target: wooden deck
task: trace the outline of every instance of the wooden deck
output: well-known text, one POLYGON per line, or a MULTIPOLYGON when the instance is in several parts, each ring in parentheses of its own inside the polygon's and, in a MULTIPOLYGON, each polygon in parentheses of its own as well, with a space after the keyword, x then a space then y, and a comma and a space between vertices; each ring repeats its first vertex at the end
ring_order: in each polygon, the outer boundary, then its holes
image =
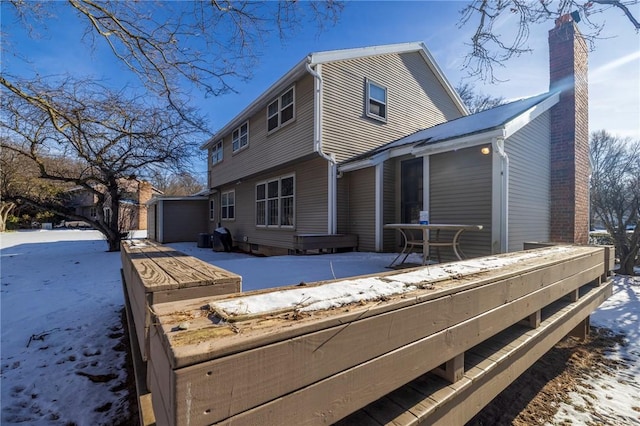
POLYGON ((241 277, 230 272, 162 245, 145 240, 146 241, 123 241, 121 247, 122 272, 124 276, 125 288, 138 341, 140 354, 145 361, 148 355, 148 334, 151 318, 151 306, 158 303, 189 299, 199 297, 241 292, 241 277))
MULTIPOLYGON (((219 316, 213 308, 217 302, 300 290, 300 286, 260 291, 230 296, 207 296, 152 304, 154 316, 149 332, 148 368, 154 414, 158 425, 191 425, 232 424, 236 425, 331 424, 457 424, 464 423, 566 334, 577 327, 584 331, 590 313, 611 293, 611 284, 602 280, 609 275, 608 251, 599 247, 556 246, 448 264, 395 271, 357 279, 417 283, 415 289, 405 293, 319 311, 280 310, 258 315, 219 316), (512 263, 460 272, 466 265, 496 262, 512 263), (436 275, 436 269, 451 273, 436 275)), ((303 287, 325 286, 346 281, 338 280, 303 287)))

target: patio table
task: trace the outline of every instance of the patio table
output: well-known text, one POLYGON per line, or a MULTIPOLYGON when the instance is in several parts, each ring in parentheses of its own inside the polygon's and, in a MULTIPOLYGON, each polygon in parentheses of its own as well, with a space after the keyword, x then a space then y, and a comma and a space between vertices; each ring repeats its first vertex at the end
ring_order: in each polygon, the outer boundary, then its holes
POLYGON ((399 231, 403 237, 404 245, 402 251, 398 255, 388 266, 392 267, 399 258, 404 255, 403 259, 399 264, 404 263, 411 252, 418 247, 422 247, 423 255, 422 265, 426 264, 430 247, 435 247, 438 252, 438 260, 441 264, 439 249, 441 247, 451 247, 458 260, 462 260, 464 255, 460 246, 460 237, 464 231, 479 231, 483 229, 483 225, 449 224, 425 224, 403 223, 393 223, 384 225, 384 229, 395 229, 399 231), (444 241, 440 239, 440 231, 455 231, 451 240, 444 241), (429 231, 435 231, 435 238, 430 238, 429 231), (421 238, 415 235, 417 233, 421 234, 421 238))

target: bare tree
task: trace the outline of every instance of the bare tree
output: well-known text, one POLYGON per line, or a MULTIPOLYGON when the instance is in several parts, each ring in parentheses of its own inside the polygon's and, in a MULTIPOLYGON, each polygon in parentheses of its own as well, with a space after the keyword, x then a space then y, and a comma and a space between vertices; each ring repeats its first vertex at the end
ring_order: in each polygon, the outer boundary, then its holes
MULTIPOLYGON (((146 89, 144 93, 136 88, 114 90, 103 86, 85 75, 41 77, 49 71, 41 70, 31 79, 19 78, 5 62, 0 78, 2 146, 34 164, 40 182, 56 183, 55 187, 78 186, 91 193, 114 215, 107 221, 99 208, 97 218, 78 217, 63 208, 62 196, 41 198, 30 192, 14 192, 6 201, 34 205, 71 218, 87 221, 106 236, 110 250, 119 250, 118 207, 122 195, 118 182, 138 176, 148 176, 159 167, 183 171, 187 160, 205 137, 206 126, 192 106, 189 95, 194 90, 215 96, 234 90, 231 84, 251 77, 252 67, 264 46, 264 35, 275 30, 282 38, 309 21, 321 28, 324 23, 335 21, 342 6, 334 0, 319 2, 263 2, 223 0, 180 2, 150 1, 142 2, 76 0, 62 2, 10 0, 10 4, 22 25, 32 34, 47 34, 47 20, 55 18, 56 12, 66 9, 74 12, 78 24, 85 28, 85 36, 77 45, 87 42, 91 47, 106 46, 128 73, 137 78, 146 89), (74 158, 79 167, 62 167, 60 162, 51 162, 50 158, 74 158)), ((3 33, 2 58, 21 59, 30 62, 10 41, 12 33, 3 33)))
MULTIPOLYGON (((37 199, 41 205, 45 205, 49 200, 58 196, 67 189, 63 186, 40 179, 36 164, 17 152, 18 145, 7 139, 3 139, 0 144, 0 233, 6 230, 8 216, 27 212, 31 213, 38 210, 15 202, 17 196, 21 195, 31 199, 37 199)), ((67 158, 43 158, 44 162, 52 167, 57 163, 70 163, 67 158)))
POLYGON ((191 172, 182 172, 178 173, 158 173, 151 179, 155 187, 165 195, 170 196, 187 196, 194 195, 206 189, 206 184, 200 181, 191 172))
POLYGON ((617 11, 624 14, 636 31, 640 30, 640 23, 638 19, 638 9, 633 7, 640 3, 638 0, 586 0, 475 0, 462 9, 459 26, 470 26, 476 29, 470 40, 471 52, 466 56, 465 67, 471 76, 494 82, 498 80, 494 74, 494 67, 502 67, 509 59, 531 51, 528 42, 531 27, 549 21, 567 19, 568 13, 574 21, 580 20, 586 23, 583 34, 592 47, 605 25, 594 18, 617 11), (499 31, 500 23, 511 15, 519 21, 514 35, 506 36, 499 31))
POLYGON ((592 164, 591 201, 593 212, 597 219, 601 220, 606 229, 613 239, 620 262, 619 274, 634 275, 634 269, 640 248, 640 141, 620 138, 611 135, 604 130, 591 133, 591 160, 592 164))
POLYGON ((151 169, 161 164, 165 167, 182 169, 199 143, 193 136, 199 134, 197 125, 188 126, 177 110, 150 104, 140 97, 129 98, 122 92, 115 92, 91 82, 65 82, 56 87, 49 86, 41 82, 21 82, 21 93, 9 92, 0 100, 0 123, 2 149, 11 151, 31 162, 36 169, 40 180, 56 183, 62 188, 79 187, 94 195, 101 207, 108 208, 113 216, 109 220, 105 220, 102 208, 97 209, 97 218, 80 216, 64 208, 66 199, 59 193, 57 197, 37 198, 33 192, 8 194, 7 201, 34 205, 72 219, 83 220, 102 232, 107 239, 109 250, 119 250, 120 230, 119 208, 124 192, 122 182, 149 174, 151 169), (74 158, 76 162, 51 161, 51 158, 74 158))
MULTIPOLYGON (((63 2, 10 0, 22 25, 35 35, 34 28, 46 33, 46 24, 61 8, 72 9, 77 17, 77 23, 85 28, 84 40, 92 46, 105 45, 128 71, 137 77, 149 92, 161 97, 187 120, 191 119, 186 95, 191 88, 215 97, 233 90, 232 82, 249 79, 253 66, 264 46, 265 35, 275 31, 282 39, 310 21, 321 28, 327 22, 335 22, 343 6, 335 0, 301 2, 291 1, 236 1, 232 0, 192 1, 113 1, 71 0, 63 2)), ((17 81, 8 75, 5 69, 0 82, 12 91, 17 81)), ((19 55, 17 51, 5 51, 13 45, 2 43, 3 57, 19 55)))
POLYGON ((472 84, 467 82, 465 83, 459 83, 456 90, 464 103, 472 114, 496 107, 505 103, 505 99, 502 97, 495 97, 485 94, 476 92, 472 84))

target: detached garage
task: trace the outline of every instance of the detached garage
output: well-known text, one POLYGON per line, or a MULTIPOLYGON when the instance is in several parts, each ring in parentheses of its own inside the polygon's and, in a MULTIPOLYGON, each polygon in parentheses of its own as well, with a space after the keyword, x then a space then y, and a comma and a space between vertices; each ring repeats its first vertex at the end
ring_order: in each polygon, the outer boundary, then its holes
POLYGON ((156 197, 148 202, 147 230, 149 239, 162 243, 183 242, 197 242, 199 234, 209 232, 209 220, 208 197, 202 196, 189 196, 187 197, 156 197))

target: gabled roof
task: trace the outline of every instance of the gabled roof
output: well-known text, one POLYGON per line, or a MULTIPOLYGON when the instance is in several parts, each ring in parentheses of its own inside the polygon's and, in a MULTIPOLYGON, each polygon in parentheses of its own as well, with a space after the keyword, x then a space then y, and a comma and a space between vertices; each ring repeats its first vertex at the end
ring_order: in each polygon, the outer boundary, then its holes
POLYGON ((359 48, 333 50, 310 53, 272 85, 235 117, 219 130, 205 143, 200 148, 207 149, 220 136, 224 136, 265 106, 284 90, 308 72, 307 67, 321 64, 388 54, 397 54, 419 52, 427 65, 452 99, 462 114, 468 115, 468 111, 457 92, 446 78, 423 42, 409 42, 405 43, 372 46, 359 48))
POLYGON ((410 153, 416 154, 436 149, 440 151, 458 149, 480 143, 486 143, 486 139, 493 136, 507 138, 557 103, 559 99, 559 92, 548 92, 531 97, 515 101, 473 114, 449 121, 414 133, 381 146, 347 161, 343 163, 344 169, 355 169, 360 168, 355 163, 361 163, 362 168, 367 166, 364 162, 369 162, 369 166, 375 164, 376 160, 382 161, 387 158, 410 153))

